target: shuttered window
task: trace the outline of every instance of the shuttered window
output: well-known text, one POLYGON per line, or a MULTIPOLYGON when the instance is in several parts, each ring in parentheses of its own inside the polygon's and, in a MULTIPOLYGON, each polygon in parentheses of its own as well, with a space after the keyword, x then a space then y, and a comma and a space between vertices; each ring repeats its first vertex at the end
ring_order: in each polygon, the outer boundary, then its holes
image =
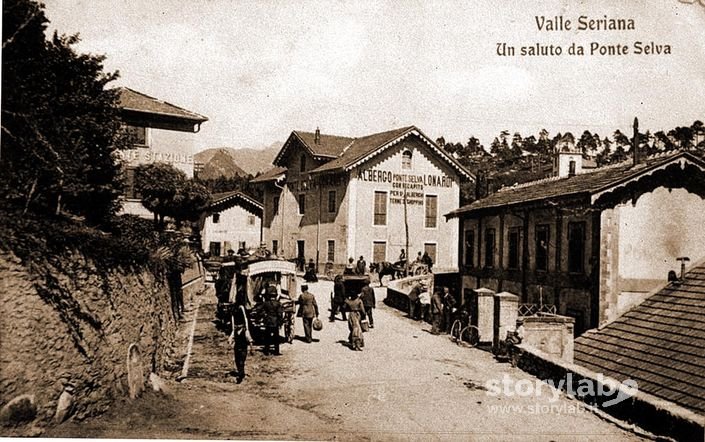
POLYGON ((335 241, 333 240, 328 240, 327 243, 327 262, 335 262, 335 241))
POLYGON ((374 225, 383 226, 387 224, 387 192, 375 191, 374 208, 374 225))
POLYGON ((425 209, 425 228, 437 228, 437 196, 433 195, 427 195, 425 199, 426 200, 425 209))
POLYGON ((386 261, 386 242, 382 241, 375 241, 373 244, 373 262, 380 263, 386 261))

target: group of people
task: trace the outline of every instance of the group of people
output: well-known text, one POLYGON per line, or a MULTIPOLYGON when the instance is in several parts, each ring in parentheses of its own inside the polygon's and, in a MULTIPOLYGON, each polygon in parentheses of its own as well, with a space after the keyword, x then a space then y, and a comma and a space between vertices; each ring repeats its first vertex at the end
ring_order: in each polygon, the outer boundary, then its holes
POLYGON ((435 334, 439 334, 443 332, 450 332, 453 320, 453 316, 457 309, 457 301, 451 292, 449 287, 438 287, 434 289, 432 294, 430 295, 427 289, 423 287, 421 283, 416 283, 412 288, 409 294, 409 311, 408 315, 411 319, 418 320, 426 320, 430 316, 432 327, 431 333, 435 334))
MULTIPOLYGON (((348 342, 352 350, 361 351, 364 346, 363 332, 367 328, 374 328, 373 310, 376 302, 374 290, 369 285, 369 279, 365 279, 365 284, 360 293, 350 293, 346 295, 341 275, 337 275, 334 282, 334 295, 332 301, 330 321, 334 321, 337 313, 341 313, 343 320, 347 320, 349 329, 348 342)), ((268 355, 280 355, 280 336, 279 331, 284 322, 284 308, 292 300, 273 286, 266 286, 264 290, 261 307, 264 329, 264 341, 263 354, 268 355)), ((246 375, 245 366, 249 348, 253 341, 246 306, 246 294, 239 292, 231 310, 231 320, 232 330, 228 340, 233 349, 237 383, 241 383, 246 375)), ((303 340, 307 343, 313 342, 313 329, 320 329, 319 309, 315 296, 310 292, 307 284, 302 284, 301 293, 297 301, 298 309, 296 316, 302 319, 304 334, 303 340)))
POLYGON ((374 328, 373 310, 376 304, 374 288, 370 287, 370 279, 365 279, 363 288, 360 293, 352 292, 346 294, 342 276, 339 275, 334 278, 334 288, 331 309, 330 322, 334 322, 338 311, 341 315, 343 321, 347 321, 349 329, 348 343, 351 349, 355 351, 361 351, 364 346, 364 338, 362 333, 367 328, 374 328))
POLYGON ((367 274, 367 263, 361 255, 356 263, 352 257, 349 258, 348 262, 345 267, 344 271, 344 275, 363 275, 367 274))

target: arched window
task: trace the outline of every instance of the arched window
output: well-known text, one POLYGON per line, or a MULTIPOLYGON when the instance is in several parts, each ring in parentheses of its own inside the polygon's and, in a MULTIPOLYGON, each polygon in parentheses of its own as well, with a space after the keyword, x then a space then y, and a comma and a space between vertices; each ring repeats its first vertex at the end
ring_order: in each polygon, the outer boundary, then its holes
POLYGON ((411 165, 412 153, 410 150, 405 150, 402 154, 402 169, 411 169, 411 165))
POLYGON ((300 171, 303 172, 306 170, 306 156, 304 155, 302 155, 300 161, 300 171))

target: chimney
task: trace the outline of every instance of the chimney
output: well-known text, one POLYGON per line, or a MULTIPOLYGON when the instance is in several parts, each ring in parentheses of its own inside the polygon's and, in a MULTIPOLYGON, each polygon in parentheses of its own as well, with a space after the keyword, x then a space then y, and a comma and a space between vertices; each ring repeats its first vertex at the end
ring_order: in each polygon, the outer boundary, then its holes
POLYGON ((315 133, 314 142, 316 144, 320 144, 320 130, 317 126, 315 133))
POLYGON ((639 143, 638 120, 635 116, 633 127, 633 138, 632 142, 633 160, 633 165, 635 166, 640 163, 639 143))
POLYGON ((681 262, 681 266, 680 279, 681 283, 684 279, 686 265, 686 262, 688 262, 691 260, 687 257, 680 257, 676 258, 676 260, 681 262))

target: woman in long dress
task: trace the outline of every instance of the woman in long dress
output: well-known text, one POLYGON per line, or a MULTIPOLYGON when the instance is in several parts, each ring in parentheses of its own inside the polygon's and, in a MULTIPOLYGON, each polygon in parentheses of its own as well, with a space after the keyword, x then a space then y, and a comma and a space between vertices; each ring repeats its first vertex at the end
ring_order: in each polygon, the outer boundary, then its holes
POLYGON ((366 318, 364 306, 358 294, 353 293, 345 301, 345 306, 348 313, 348 324, 350 332, 348 340, 351 348, 355 351, 362 351, 362 347, 364 347, 364 342, 361 324, 361 320, 366 318))

